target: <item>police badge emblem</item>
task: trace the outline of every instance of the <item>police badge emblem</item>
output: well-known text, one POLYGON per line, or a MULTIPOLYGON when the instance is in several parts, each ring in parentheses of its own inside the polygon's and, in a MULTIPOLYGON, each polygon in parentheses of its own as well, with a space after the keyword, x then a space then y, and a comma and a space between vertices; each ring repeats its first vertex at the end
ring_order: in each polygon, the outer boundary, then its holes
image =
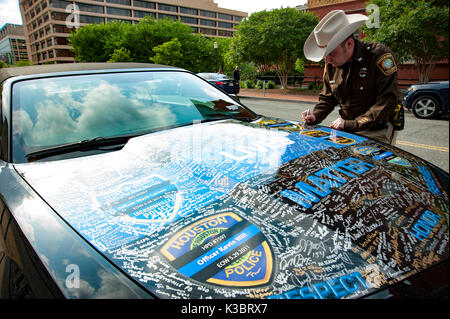
POLYGON ((396 72, 397 70, 397 66, 393 57, 391 53, 387 53, 379 57, 376 63, 379 69, 386 75, 390 75, 396 72))
POLYGON ((268 283, 272 278, 273 260, 271 250, 266 239, 260 230, 254 225, 231 211, 207 217, 186 227, 177 233, 162 247, 161 252, 180 273, 190 278, 201 282, 215 284, 221 286, 244 287, 254 287, 268 283))

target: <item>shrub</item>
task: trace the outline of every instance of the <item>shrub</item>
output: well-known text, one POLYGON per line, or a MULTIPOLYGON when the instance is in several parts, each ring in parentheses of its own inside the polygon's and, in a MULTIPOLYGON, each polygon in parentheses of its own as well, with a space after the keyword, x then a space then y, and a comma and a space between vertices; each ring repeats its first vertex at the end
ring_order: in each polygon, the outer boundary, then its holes
POLYGON ((321 91, 323 87, 323 83, 322 82, 318 84, 315 82, 311 82, 310 84, 309 82, 308 89, 314 91, 312 92, 321 91))
POLYGON ((259 89, 262 89, 264 86, 264 82, 262 80, 258 80, 256 83, 255 87, 259 89))
POLYGON ((249 89, 255 88, 255 82, 252 80, 246 80, 245 83, 245 87, 249 89))
POLYGON ((266 88, 268 89, 272 89, 276 88, 276 83, 273 81, 268 81, 266 84, 266 88))

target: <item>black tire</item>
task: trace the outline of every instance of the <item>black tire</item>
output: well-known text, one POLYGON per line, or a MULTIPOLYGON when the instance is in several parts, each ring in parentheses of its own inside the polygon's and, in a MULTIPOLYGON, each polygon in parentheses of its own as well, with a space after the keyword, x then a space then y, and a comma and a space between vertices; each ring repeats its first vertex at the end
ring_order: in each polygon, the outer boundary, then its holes
POLYGON ((415 116, 419 118, 423 118, 425 119, 432 118, 436 117, 439 113, 440 107, 438 100, 434 97, 430 95, 422 95, 414 100, 412 104, 412 111, 415 116))

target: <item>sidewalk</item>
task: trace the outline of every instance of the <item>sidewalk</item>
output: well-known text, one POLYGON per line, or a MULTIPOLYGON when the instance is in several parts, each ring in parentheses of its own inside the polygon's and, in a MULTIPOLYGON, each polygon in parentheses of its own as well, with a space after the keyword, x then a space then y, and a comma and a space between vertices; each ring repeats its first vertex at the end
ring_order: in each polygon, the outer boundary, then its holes
POLYGON ((315 104, 318 102, 318 95, 302 94, 302 92, 290 89, 286 90, 274 89, 266 89, 264 93, 262 89, 241 89, 238 95, 239 98, 253 98, 273 100, 280 100, 298 102, 308 103, 315 104))

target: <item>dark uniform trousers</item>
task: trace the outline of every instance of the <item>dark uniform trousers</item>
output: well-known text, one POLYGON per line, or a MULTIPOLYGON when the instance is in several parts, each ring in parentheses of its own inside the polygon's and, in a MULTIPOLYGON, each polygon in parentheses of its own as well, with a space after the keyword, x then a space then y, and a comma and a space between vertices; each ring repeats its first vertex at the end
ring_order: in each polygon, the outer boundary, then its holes
POLYGON ((340 107, 339 113, 344 122, 344 130, 364 135, 391 144, 395 143, 396 132, 389 120, 398 104, 397 71, 397 63, 391 51, 383 44, 363 42, 355 39, 355 47, 352 59, 341 67, 332 67, 329 63, 325 66, 323 78, 324 87, 319 97, 319 102, 314 108, 313 113, 316 117, 316 123, 321 123, 336 106, 340 107))

